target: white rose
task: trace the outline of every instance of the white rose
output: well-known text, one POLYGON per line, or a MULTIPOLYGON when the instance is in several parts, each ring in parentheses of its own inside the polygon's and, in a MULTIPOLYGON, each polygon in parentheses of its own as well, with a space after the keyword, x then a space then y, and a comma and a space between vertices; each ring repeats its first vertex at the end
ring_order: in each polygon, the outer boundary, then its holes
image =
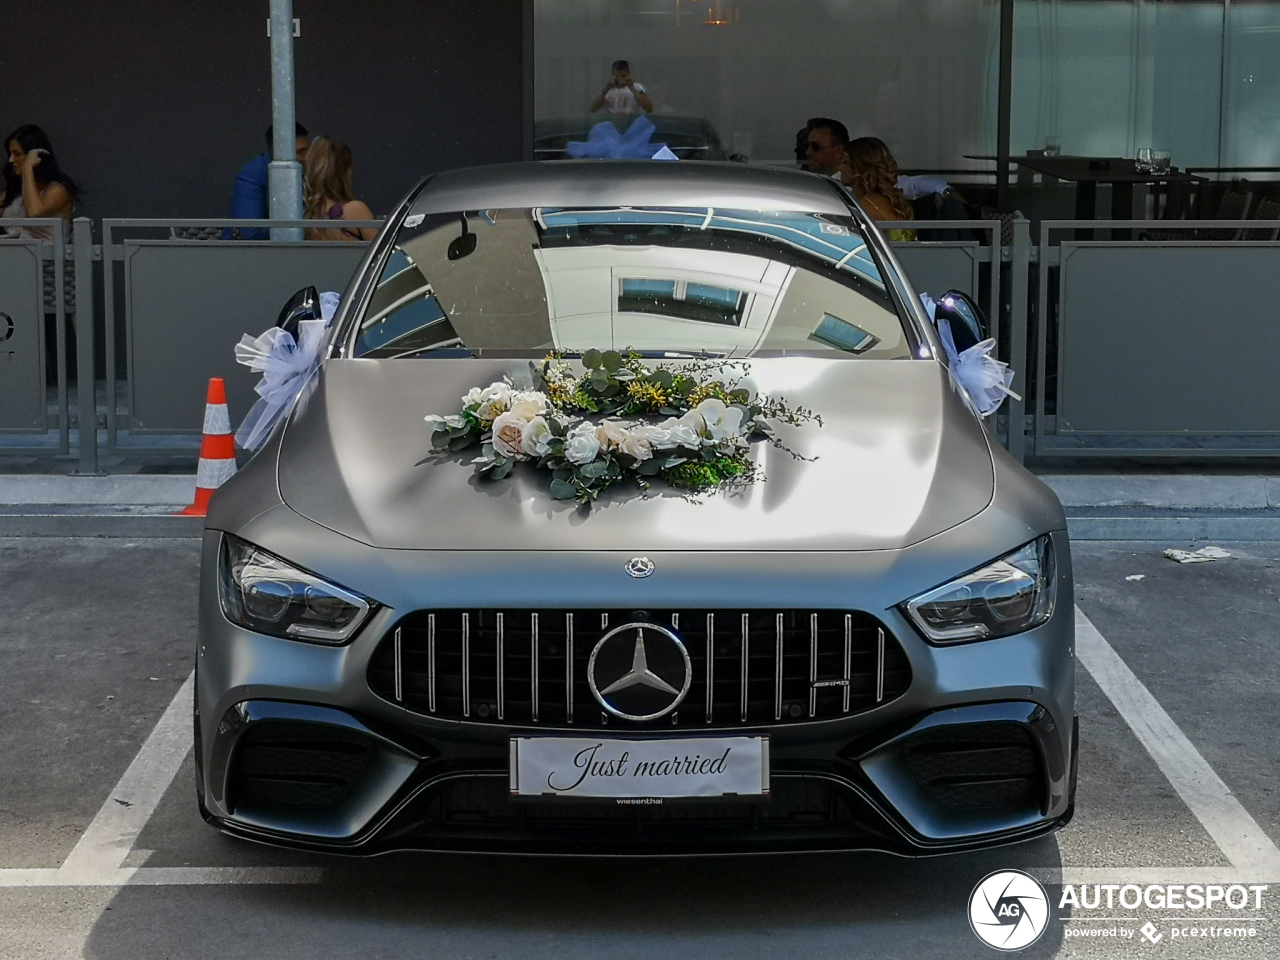
POLYGON ((498 415, 492 425, 492 441, 495 451, 504 457, 518 459, 526 459, 522 449, 522 436, 526 421, 508 411, 498 415))
POLYGON ((482 390, 478 398, 480 404, 475 411, 476 416, 483 421, 495 421, 499 415, 508 410, 512 399, 512 391, 508 384, 502 383, 495 383, 482 390))
POLYGON ((572 428, 566 436, 566 441, 564 447, 564 457, 571 463, 578 465, 584 465, 593 461, 598 453, 601 445, 597 435, 596 429, 590 422, 583 422, 572 428))
POLYGON ((648 438, 652 447, 659 449, 669 449, 677 446, 696 449, 700 446, 699 432, 704 424, 700 416, 695 412, 691 411, 680 419, 670 418, 654 427, 648 438))
POLYGON ((717 398, 707 398, 700 402, 695 409, 705 422, 707 432, 712 439, 718 441, 740 437, 743 414, 741 409, 730 407, 717 398))
POLYGON ((547 413, 549 405, 545 395, 535 391, 531 391, 512 394, 509 410, 527 421, 532 421, 535 417, 539 417, 547 413))
POLYGON ((482 388, 474 387, 467 394, 462 397, 461 401, 463 410, 479 404, 482 400, 482 388))
MULTIPOLYGON (((524 424, 521 434, 520 446, 524 453, 531 457, 540 457, 546 455, 549 451, 548 443, 552 436, 550 428, 544 419, 540 416, 536 416, 524 424)), ((511 415, 520 416, 514 406, 511 415)))
POLYGON ((630 435, 619 444, 618 450, 638 461, 643 461, 652 457, 652 449, 649 441, 642 431, 632 431, 630 435))
POLYGON ((605 420, 597 426, 596 435, 601 445, 607 448, 617 448, 628 438, 630 434, 628 429, 624 423, 614 420, 605 420))

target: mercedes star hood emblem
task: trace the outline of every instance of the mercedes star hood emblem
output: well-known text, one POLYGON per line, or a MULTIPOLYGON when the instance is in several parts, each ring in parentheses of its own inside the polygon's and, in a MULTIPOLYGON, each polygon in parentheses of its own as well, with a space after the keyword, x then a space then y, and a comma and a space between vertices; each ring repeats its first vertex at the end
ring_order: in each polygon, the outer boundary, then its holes
POLYGON ((625 569, 629 576, 636 578, 645 578, 651 575, 655 569, 654 563, 647 557, 641 556, 631 558, 625 565, 625 569))
POLYGON ((666 628, 652 623, 634 622, 621 625, 607 632, 593 649, 588 663, 587 678, 592 694, 605 710, 620 718, 637 721, 656 719, 675 711, 688 692, 692 681, 692 669, 689 654, 678 636, 666 628))

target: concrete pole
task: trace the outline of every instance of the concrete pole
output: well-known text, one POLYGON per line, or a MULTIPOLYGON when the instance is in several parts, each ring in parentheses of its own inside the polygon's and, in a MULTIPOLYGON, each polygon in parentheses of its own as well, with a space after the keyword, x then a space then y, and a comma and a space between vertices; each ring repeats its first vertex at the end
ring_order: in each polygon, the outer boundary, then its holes
MULTIPOLYGON (((296 158, 292 0, 270 0, 273 127, 272 159, 269 165, 269 212, 272 219, 303 219, 302 169, 296 158)), ((271 231, 271 239, 301 241, 303 237, 302 229, 278 228, 271 231)))

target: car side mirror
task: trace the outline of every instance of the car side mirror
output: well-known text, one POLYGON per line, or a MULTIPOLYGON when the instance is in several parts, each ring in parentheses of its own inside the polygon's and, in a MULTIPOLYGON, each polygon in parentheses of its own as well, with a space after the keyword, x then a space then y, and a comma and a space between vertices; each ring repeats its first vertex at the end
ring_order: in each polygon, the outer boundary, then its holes
POLYGON ((306 320, 316 320, 322 318, 321 300, 315 286, 309 286, 298 291, 288 300, 278 316, 275 326, 283 329, 297 340, 299 335, 299 322, 306 320))
POLYGON ((948 319, 957 351, 962 352, 989 337, 987 321, 982 311, 968 294, 953 289, 946 292, 936 302, 935 319, 948 319))

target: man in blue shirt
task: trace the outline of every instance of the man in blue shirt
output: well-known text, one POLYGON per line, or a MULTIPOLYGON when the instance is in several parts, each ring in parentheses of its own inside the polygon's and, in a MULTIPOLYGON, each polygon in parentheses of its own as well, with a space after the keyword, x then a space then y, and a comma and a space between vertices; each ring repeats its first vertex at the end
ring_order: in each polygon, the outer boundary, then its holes
MULTIPOLYGON (((236 176, 230 208, 229 217, 237 219, 265 219, 269 217, 268 168, 273 141, 273 127, 268 127, 266 133, 267 151, 257 155, 245 164, 236 176)), ((270 230, 257 228, 223 230, 223 239, 270 240, 270 230)), ((296 153, 299 163, 304 163, 309 146, 309 135, 307 129, 299 122, 296 126, 296 153)))

